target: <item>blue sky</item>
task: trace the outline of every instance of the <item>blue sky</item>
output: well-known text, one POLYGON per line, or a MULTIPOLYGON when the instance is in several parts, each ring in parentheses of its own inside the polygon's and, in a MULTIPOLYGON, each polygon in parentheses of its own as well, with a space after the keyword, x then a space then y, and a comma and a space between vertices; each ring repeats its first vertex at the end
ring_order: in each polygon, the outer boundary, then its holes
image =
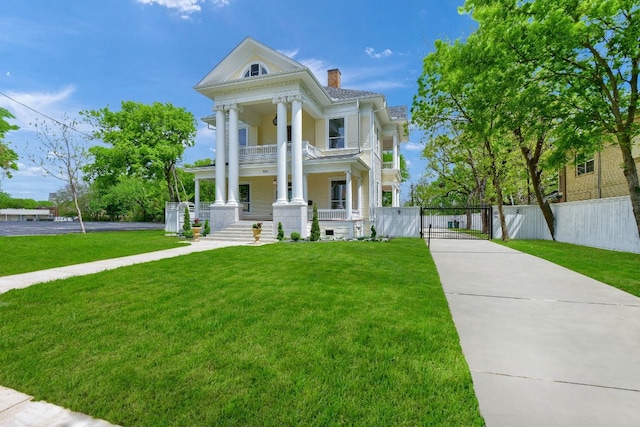
MULTIPOLYGON (((383 93, 389 106, 402 105, 411 106, 424 56, 432 51, 435 39, 454 39, 464 37, 473 31, 475 23, 467 16, 460 16, 456 10, 465 0, 93 0, 5 0, 0 3, 0 92, 50 117, 77 117, 79 111, 107 107, 119 111, 121 101, 128 100, 145 103, 166 102, 185 108, 199 118, 211 114, 212 102, 192 89, 219 61, 247 36, 278 50, 310 68, 321 83, 326 84, 326 69, 340 68, 342 87, 383 93)), ((37 142, 31 124, 38 114, 0 94, 0 106, 11 111, 20 130, 8 134, 5 139, 20 156, 19 170, 12 179, 2 178, 0 188, 13 197, 45 200, 65 183, 49 177, 27 160, 26 145, 37 142)), ((215 134, 200 122, 195 146, 186 149, 184 162, 189 163, 202 158, 214 158, 215 134)), ((402 152, 410 164, 411 182, 417 182, 424 172, 424 161, 420 160, 421 138, 420 132, 412 132, 409 143, 402 145, 402 152)), ((407 183, 403 188, 403 200, 409 197, 407 183)))

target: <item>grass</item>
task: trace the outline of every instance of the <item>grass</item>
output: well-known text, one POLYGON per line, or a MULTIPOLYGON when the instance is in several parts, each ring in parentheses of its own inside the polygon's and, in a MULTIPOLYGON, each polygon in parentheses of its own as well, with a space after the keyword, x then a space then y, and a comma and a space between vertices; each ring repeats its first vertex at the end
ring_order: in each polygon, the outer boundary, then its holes
POLYGON ((93 233, 83 234, 76 233, 60 235, 40 236, 0 237, 0 251, 2 258, 0 265, 0 276, 30 272, 57 267, 154 251, 173 248, 180 245, 177 239, 170 239, 164 236, 164 231, 150 230, 152 231, 132 231, 93 233))
POLYGON ((150 426, 165 425, 306 425, 450 425, 483 426, 469 371, 431 256, 422 239, 399 239, 389 242, 346 242, 263 245, 258 247, 233 247, 183 256, 35 286, 0 294, 0 383, 42 399, 122 425, 150 426))
POLYGON ((613 251, 544 240, 511 240, 505 245, 512 248, 547 260, 622 290, 636 296, 640 297, 640 254, 613 251))

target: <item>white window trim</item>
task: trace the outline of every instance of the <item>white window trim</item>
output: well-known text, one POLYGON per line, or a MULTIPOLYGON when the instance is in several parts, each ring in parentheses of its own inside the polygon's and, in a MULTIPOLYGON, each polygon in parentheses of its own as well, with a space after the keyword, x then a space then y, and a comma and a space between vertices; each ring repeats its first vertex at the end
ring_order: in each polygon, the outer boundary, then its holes
MULTIPOLYGON (((328 192, 329 194, 328 199, 329 201, 327 209, 333 209, 332 206, 334 199, 331 197, 333 196, 332 191, 332 186, 333 182, 340 181, 344 181, 346 186, 346 177, 344 176, 334 176, 329 178, 328 187, 328 192)), ((345 191, 345 197, 344 202, 345 200, 345 205, 342 209, 346 209, 346 189, 345 191)))
POLYGON ((267 65, 260 61, 255 61, 248 64, 248 65, 242 72, 241 74, 242 78, 257 77, 270 74, 270 69, 267 65), (250 72, 251 68, 254 64, 258 64, 259 65, 261 70, 263 69, 267 72, 265 73, 260 73, 256 76, 246 76, 247 72, 251 73, 250 72))
POLYGON ((347 125, 348 121, 346 116, 337 116, 333 117, 328 117, 326 121, 326 150, 339 150, 346 149, 348 144, 347 140, 348 130, 347 125), (340 148, 330 148, 330 140, 329 131, 330 127, 329 124, 331 120, 335 120, 338 119, 343 119, 344 123, 344 134, 343 138, 344 142, 344 147, 340 148))
POLYGON ((595 172, 595 160, 596 159, 592 158, 583 162, 577 163, 576 166, 576 176, 580 176, 590 174, 595 172), (589 163, 593 164, 592 165, 592 170, 588 171, 587 168, 587 164, 589 163), (584 172, 580 172, 579 167, 581 166, 585 167, 584 168, 584 172))

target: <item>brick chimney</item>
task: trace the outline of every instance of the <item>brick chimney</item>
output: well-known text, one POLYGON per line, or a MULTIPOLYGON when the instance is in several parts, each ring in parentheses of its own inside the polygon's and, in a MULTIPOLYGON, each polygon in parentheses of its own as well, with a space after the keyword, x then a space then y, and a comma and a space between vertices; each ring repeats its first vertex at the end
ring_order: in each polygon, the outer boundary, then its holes
POLYGON ((336 88, 340 88, 340 78, 341 74, 339 70, 338 68, 334 69, 328 70, 327 75, 327 85, 330 87, 336 88))

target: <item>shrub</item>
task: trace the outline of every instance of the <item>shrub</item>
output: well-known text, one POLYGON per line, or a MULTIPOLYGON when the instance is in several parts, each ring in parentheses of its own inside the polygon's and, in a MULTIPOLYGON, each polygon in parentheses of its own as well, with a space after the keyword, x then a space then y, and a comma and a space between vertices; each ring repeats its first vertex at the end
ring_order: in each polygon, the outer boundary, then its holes
POLYGON ((376 239, 376 235, 377 233, 374 225, 372 225, 371 228, 371 237, 370 235, 371 240, 375 240, 376 239))
POLYGON ((300 233, 296 232, 292 232, 291 234, 291 238, 292 240, 297 242, 300 238, 301 237, 300 233))
POLYGON ((203 236, 206 236, 211 233, 210 225, 209 220, 210 219, 206 219, 204 225, 203 236))
POLYGON ((310 240, 312 241, 316 241, 320 240, 320 233, 321 235, 320 228, 318 218, 318 213, 317 206, 318 205, 314 204, 313 213, 312 225, 311 230, 310 240))
POLYGON ((193 236, 193 232, 191 228, 190 216, 188 206, 185 206, 184 212, 183 223, 183 236, 186 238, 192 238, 193 236))
POLYGON ((278 231, 277 238, 280 242, 281 241, 284 239, 284 231, 283 226, 281 222, 279 222, 278 225, 278 231))

